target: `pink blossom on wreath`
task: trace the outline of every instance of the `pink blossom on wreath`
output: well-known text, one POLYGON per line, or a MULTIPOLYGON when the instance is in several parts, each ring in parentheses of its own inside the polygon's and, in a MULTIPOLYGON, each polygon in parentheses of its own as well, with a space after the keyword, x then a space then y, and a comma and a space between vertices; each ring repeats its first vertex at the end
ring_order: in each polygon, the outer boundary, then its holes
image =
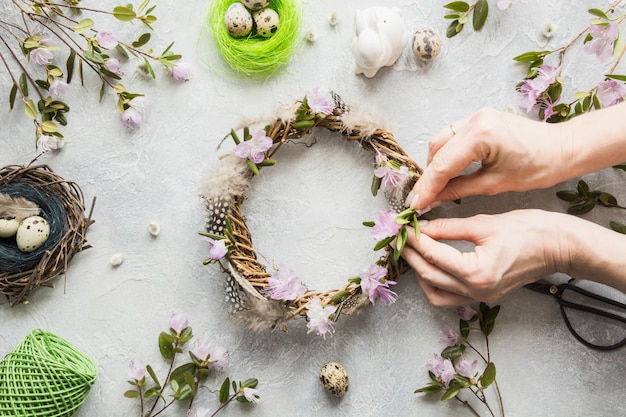
POLYGON ((307 317, 308 321, 307 325, 308 329, 308 333, 315 331, 319 336, 326 337, 326 333, 334 333, 332 322, 329 317, 336 311, 337 307, 335 306, 322 306, 320 297, 316 297, 307 303, 307 317))
POLYGON ((99 45, 104 49, 112 49, 116 47, 118 43, 118 39, 112 32, 105 30, 99 30, 96 35, 96 39, 99 45))
POLYGON ((388 166, 389 165, 385 165, 378 168, 374 171, 374 175, 379 178, 381 178, 381 187, 384 191, 389 189, 400 188, 405 186, 409 179, 408 167, 402 165, 399 170, 394 169, 388 166))
POLYGON ((400 225, 396 221, 397 214, 393 211, 389 210, 390 211, 380 211, 378 215, 374 220, 374 225, 371 230, 371 234, 375 240, 379 241, 388 237, 397 235, 400 229, 400 225))
POLYGON ((454 366, 449 359, 445 359, 437 354, 433 354, 433 358, 432 358, 427 362, 426 367, 429 371, 433 373, 438 380, 447 388, 449 383, 453 379, 455 372, 454 366))
POLYGON ((182 313, 172 313, 169 322, 169 327, 174 330, 179 335, 188 325, 188 319, 186 314, 182 313))
POLYGON ((310 109, 313 114, 322 114, 329 115, 333 113, 333 108, 323 96, 319 92, 319 87, 317 87, 312 90, 312 94, 307 98, 307 102, 310 109))
POLYGON ((54 79, 54 80, 50 85, 48 90, 52 96, 59 98, 63 98, 68 88, 68 84, 65 82, 59 79, 54 79))
POLYGON ((186 63, 178 63, 171 68, 171 74, 173 79, 177 81, 186 82, 190 80, 190 66, 186 63))
POLYGON ((441 330, 441 335, 440 342, 445 345, 450 347, 456 345, 458 341, 459 335, 456 331, 449 327, 446 327, 441 330))
POLYGON ((455 314, 463 320, 468 321, 472 319, 476 314, 478 312, 472 308, 468 305, 464 305, 459 307, 455 309, 455 314))
POLYGON ((476 368, 478 361, 477 359, 471 362, 467 360, 462 356, 461 356, 459 361, 456 366, 456 372, 459 374, 468 378, 472 378, 476 376, 476 368))
POLYGON ((518 1, 516 0, 496 0, 496 4, 499 9, 501 10, 505 10, 511 7, 513 3, 515 3, 518 1))
POLYGON ((200 361, 204 361, 208 359, 209 363, 208 368, 217 371, 221 371, 226 366, 228 358, 228 351, 222 347, 211 343, 203 344, 202 345, 197 339, 190 350, 200 361))
POLYGON ((281 265, 279 268, 278 275, 276 278, 273 276, 269 277, 268 282, 269 285, 263 291, 263 293, 276 300, 294 300, 306 292, 306 288, 300 281, 300 280, 291 269, 281 265))
POLYGON ((105 61, 104 66, 104 68, 108 71, 117 75, 120 76, 124 75, 123 71, 121 69, 120 63, 119 59, 118 59, 114 57, 110 57, 105 61))
POLYGON ((361 284, 361 290, 368 294, 368 296, 370 301, 374 306, 377 299, 391 303, 395 302, 398 295, 389 289, 389 285, 395 285, 397 282, 384 279, 388 273, 388 269, 376 264, 372 264, 365 270, 360 273, 361 284))
POLYGON ((613 79, 609 79, 600 82, 597 86, 597 90, 596 95, 598 98, 602 107, 608 107, 618 103, 622 102, 626 93, 626 85, 622 82, 613 79))
POLYGON ((619 26, 615 23, 609 23, 606 25, 597 25, 591 24, 589 27, 589 32, 592 37, 590 41, 586 42, 584 46, 584 51, 589 54, 594 54, 597 56, 600 63, 604 63, 611 59, 614 49, 614 44, 619 34, 619 26))
POLYGON ((262 162, 265 158, 265 153, 273 144, 272 139, 266 136, 266 133, 264 129, 259 129, 253 134, 251 139, 240 143, 234 148, 234 154, 241 158, 246 158, 257 164, 262 162))
POLYGON ((146 365, 143 361, 136 359, 130 361, 128 368, 128 375, 131 380, 138 381, 142 379, 145 375, 146 371, 146 365))
POLYGON ((227 254, 228 250, 226 246, 226 242, 225 239, 213 239, 209 237, 205 236, 200 236, 200 239, 209 242, 209 255, 210 259, 215 260, 219 260, 223 258, 227 254))

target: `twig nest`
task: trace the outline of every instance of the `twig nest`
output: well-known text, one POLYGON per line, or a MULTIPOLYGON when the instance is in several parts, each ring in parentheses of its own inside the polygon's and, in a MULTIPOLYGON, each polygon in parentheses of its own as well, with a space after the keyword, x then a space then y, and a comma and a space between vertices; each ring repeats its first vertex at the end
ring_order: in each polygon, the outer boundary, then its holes
POLYGON ((16 242, 19 249, 23 252, 33 252, 44 244, 47 240, 50 234, 50 225, 42 216, 31 216, 23 220, 20 224, 16 233, 16 242))
POLYGON ((269 37, 273 35, 278 29, 280 22, 279 15, 275 10, 268 8, 264 8, 253 13, 253 18, 256 29, 257 34, 263 37, 269 37))
POLYGON ((242 2, 245 6, 246 7, 251 10, 260 10, 267 7, 271 2, 271 0, 242 0, 242 2))
POLYGON ((441 50, 441 39, 433 30, 426 28, 421 28, 416 31, 413 37, 412 50, 416 57, 423 62, 429 62, 437 56, 438 56, 441 50))
POLYGON ((16 234, 20 224, 20 221, 16 218, 6 219, 8 218, 0 218, 0 238, 6 238, 14 236, 16 234))
POLYGON ((319 378, 324 388, 333 395, 339 397, 343 397, 349 389, 349 378, 346 369, 340 364, 336 362, 328 362, 320 368, 319 378))
POLYGON ((247 37, 251 32, 253 28, 253 19, 251 14, 242 3, 236 2, 228 7, 224 16, 224 23, 230 35, 237 38, 247 37))

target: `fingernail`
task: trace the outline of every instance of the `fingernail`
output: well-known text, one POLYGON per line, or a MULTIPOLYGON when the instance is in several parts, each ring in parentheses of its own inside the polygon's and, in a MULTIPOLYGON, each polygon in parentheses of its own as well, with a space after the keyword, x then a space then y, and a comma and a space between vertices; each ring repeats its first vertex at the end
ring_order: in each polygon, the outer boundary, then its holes
POLYGON ((405 200, 405 206, 410 206, 414 196, 414 192, 411 190, 407 196, 405 200))
POLYGON ((432 207, 429 205, 420 210, 416 210, 416 214, 419 216, 420 216, 430 211, 431 211, 432 207))
POLYGON ((419 195, 417 194, 415 195, 414 195, 410 202, 409 207, 416 208, 419 202, 419 195))
POLYGON ((423 227, 428 224, 429 221, 427 220, 418 220, 418 223, 419 227, 423 227))

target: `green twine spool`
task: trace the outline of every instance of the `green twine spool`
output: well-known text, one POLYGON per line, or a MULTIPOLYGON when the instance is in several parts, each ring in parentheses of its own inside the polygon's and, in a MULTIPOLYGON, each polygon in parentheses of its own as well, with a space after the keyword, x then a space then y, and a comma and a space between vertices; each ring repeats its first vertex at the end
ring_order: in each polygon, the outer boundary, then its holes
POLYGON ((78 408, 86 399, 98 373, 98 368, 92 360, 63 339, 48 332, 37 329, 31 332, 19 345, 0 362, 0 416, 23 417, 68 417, 73 415, 78 408))
POLYGON ((300 35, 301 15, 300 0, 272 0, 269 6, 278 13, 280 20, 279 28, 271 37, 266 38, 253 34, 245 38, 235 38, 230 35, 224 23, 224 16, 229 6, 238 0, 212 0, 210 5, 205 24, 214 41, 217 49, 226 63, 237 73, 247 76, 261 78, 267 77, 276 73, 278 69, 288 62, 295 50, 300 35))

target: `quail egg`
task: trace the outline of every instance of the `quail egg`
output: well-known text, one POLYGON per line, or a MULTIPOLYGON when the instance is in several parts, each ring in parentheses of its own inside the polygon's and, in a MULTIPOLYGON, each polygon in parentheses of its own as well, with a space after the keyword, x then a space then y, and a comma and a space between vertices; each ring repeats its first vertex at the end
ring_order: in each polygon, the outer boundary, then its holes
POLYGON ((278 29, 280 22, 278 13, 274 10, 269 8, 264 8, 253 13, 253 17, 256 29, 257 34, 263 37, 269 37, 273 35, 278 29))
POLYGON ((253 28, 253 20, 250 13, 242 3, 234 2, 227 10, 224 17, 224 22, 227 29, 231 36, 238 38, 244 37, 249 35, 253 28))
POLYGON ((418 29, 413 36, 412 51, 418 59, 423 62, 429 62, 439 54, 441 50, 441 39, 432 29, 418 29))
POLYGON ((4 238, 11 237, 15 235, 18 229, 20 222, 18 219, 14 218, 9 219, 7 218, 0 218, 0 238, 4 238))
POLYGON ((242 0, 243 4, 249 9, 254 10, 259 10, 264 8, 268 6, 271 2, 271 0, 242 0))
POLYGON ((319 375, 320 380, 324 388, 333 395, 339 397, 343 397, 347 392, 349 385, 349 381, 346 369, 340 364, 336 362, 327 362, 321 369, 319 375))
POLYGON ((37 216, 31 216, 21 221, 16 234, 16 242, 19 250, 23 252, 32 252, 41 247, 45 243, 49 236, 50 232, 50 225, 43 217, 37 216))

